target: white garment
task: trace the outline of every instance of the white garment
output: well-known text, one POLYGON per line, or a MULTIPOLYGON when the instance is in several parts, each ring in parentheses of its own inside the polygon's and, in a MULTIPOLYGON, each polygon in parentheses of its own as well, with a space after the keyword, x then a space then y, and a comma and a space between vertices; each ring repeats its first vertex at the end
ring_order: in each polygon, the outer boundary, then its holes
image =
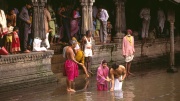
POLYGON ((85 36, 85 38, 86 42, 84 52, 84 56, 87 57, 92 56, 92 42, 91 37, 89 42, 85 36))
POLYGON ((114 91, 122 91, 122 83, 124 82, 120 82, 119 79, 122 79, 122 75, 121 77, 117 78, 114 79, 114 91))
POLYGON ((49 37, 49 33, 46 33, 46 36, 45 43, 47 47, 46 46, 47 49, 50 48, 50 45, 48 37, 49 37))
POLYGON ((63 49, 63 57, 66 58, 66 50, 68 46, 65 46, 63 49))
POLYGON ((35 38, 33 42, 33 51, 46 51, 48 50, 44 47, 40 47, 41 45, 42 40, 38 38, 35 38))
POLYGON ((102 9, 100 13, 100 19, 103 21, 107 21, 109 17, 107 10, 103 9, 102 9))
POLYGON ((14 26, 13 28, 13 26, 9 26, 8 28, 7 26, 8 32, 8 33, 12 33, 13 31, 14 26))
POLYGON ((74 49, 76 50, 80 49, 80 47, 78 43, 74 49))
POLYGON ((5 14, 3 10, 0 10, 0 23, 2 26, 2 28, 7 28, 7 23, 5 14))
POLYGON ((134 56, 135 55, 130 55, 125 57, 125 62, 129 62, 133 60, 134 56))
POLYGON ((158 18, 159 26, 161 29, 161 34, 163 32, 164 26, 164 25, 166 18, 163 10, 159 9, 161 10, 158 10, 158 18))
POLYGON ((143 8, 140 13, 140 17, 146 20, 150 20, 151 16, 150 18, 150 9, 148 8, 143 8))

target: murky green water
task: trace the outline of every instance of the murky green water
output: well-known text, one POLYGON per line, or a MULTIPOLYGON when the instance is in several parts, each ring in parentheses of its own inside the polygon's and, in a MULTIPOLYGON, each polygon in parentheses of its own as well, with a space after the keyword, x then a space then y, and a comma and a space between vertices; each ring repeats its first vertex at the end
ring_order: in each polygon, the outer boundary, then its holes
POLYGON ((6 92, 2 94, 0 94, 0 101, 180 101, 180 72, 172 74, 166 73, 166 69, 155 69, 153 70, 135 72, 136 76, 134 77, 130 77, 124 81, 123 86, 123 91, 109 92, 111 91, 97 91, 96 88, 96 82, 95 77, 90 78, 89 83, 83 82, 82 83, 77 85, 76 89, 81 89, 74 93, 67 93, 65 89, 67 87, 63 87, 56 84, 51 84, 24 89, 8 92, 6 92), (86 87, 87 85, 87 89, 85 90, 82 88, 86 87))

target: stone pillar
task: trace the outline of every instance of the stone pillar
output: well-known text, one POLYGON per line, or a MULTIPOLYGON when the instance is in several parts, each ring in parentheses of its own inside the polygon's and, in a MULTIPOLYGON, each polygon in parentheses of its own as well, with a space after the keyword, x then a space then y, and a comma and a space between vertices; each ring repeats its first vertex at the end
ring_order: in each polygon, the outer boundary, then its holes
POLYGON ((33 21, 32 32, 34 36, 35 37, 33 38, 38 37, 42 39, 45 39, 45 29, 44 14, 44 7, 46 2, 47 4, 47 0, 32 0, 33 4, 33 21))
POLYGON ((92 30, 93 29, 93 25, 92 12, 92 6, 95 1, 96 0, 80 0, 82 7, 82 22, 81 33, 84 34, 85 34, 87 30, 92 30))
POLYGON ((114 0, 116 7, 116 19, 115 28, 116 34, 114 38, 114 42, 119 42, 120 40, 121 39, 122 39, 124 35, 123 36, 123 31, 127 30, 126 29, 126 25, 125 12, 125 0, 114 0))
POLYGON ((175 16, 175 12, 173 10, 169 10, 168 13, 168 20, 170 23, 170 68, 166 71, 169 72, 177 72, 177 69, 173 66, 175 66, 175 58, 174 54, 175 56, 174 47, 174 28, 175 16))

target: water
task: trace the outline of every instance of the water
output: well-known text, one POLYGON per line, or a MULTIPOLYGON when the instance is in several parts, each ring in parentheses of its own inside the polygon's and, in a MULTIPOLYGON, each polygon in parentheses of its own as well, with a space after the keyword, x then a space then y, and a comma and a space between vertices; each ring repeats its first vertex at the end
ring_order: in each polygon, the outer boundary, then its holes
POLYGON ((64 86, 59 86, 59 84, 50 84, 23 89, 16 90, 9 92, 5 92, 1 94, 0 95, 0 101, 180 101, 180 80, 179 82, 180 72, 172 74, 166 73, 166 69, 150 69, 145 71, 141 71, 135 72, 136 77, 130 77, 123 82, 123 90, 121 91, 112 92, 108 91, 97 91, 96 88, 96 82, 95 77, 90 78, 88 82, 81 82, 80 84, 76 84, 77 93, 70 93, 66 92, 66 87, 64 86), (84 89, 82 88, 87 88, 88 89, 84 89))

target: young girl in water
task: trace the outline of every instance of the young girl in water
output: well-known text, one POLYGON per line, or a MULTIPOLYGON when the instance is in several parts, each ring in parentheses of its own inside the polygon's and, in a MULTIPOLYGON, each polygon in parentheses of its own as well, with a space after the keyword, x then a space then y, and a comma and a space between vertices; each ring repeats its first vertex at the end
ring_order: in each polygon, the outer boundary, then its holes
POLYGON ((12 44, 12 53, 15 54, 17 54, 20 50, 21 52, 20 47, 20 43, 18 34, 19 30, 19 28, 18 27, 14 27, 13 31, 12 44))
POLYGON ((108 89, 108 82, 112 80, 108 78, 110 77, 108 76, 109 74, 109 68, 108 68, 106 60, 103 60, 98 68, 97 73, 97 79, 96 77, 97 81, 97 90, 100 91, 107 91, 108 89))

